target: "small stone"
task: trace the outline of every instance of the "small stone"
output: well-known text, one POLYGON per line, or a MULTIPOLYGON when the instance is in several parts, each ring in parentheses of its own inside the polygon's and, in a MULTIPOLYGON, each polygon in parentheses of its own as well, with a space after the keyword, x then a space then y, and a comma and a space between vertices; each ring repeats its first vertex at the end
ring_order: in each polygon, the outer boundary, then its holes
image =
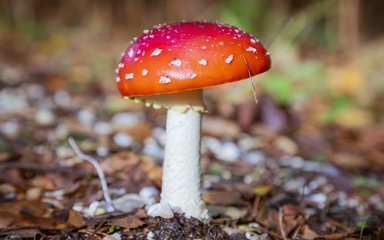
POLYGON ((100 203, 99 201, 95 201, 91 203, 88 208, 86 212, 85 212, 87 216, 94 216, 98 207, 99 207, 100 203))
POLYGON ((239 159, 240 155, 240 151, 237 145, 233 142, 226 142, 222 143, 218 140, 214 138, 207 138, 206 137, 205 142, 209 150, 214 153, 215 156, 220 160, 227 162, 233 162, 239 159))
POLYGON ((143 188, 142 188, 139 193, 139 196, 146 200, 148 200, 155 197, 159 195, 159 192, 157 188, 153 186, 147 186, 143 188))
POLYGON ((97 122, 94 126, 94 130, 96 134, 101 135, 108 135, 112 132, 112 128, 110 123, 104 122, 97 122))
POLYGON ((167 203, 158 203, 151 206, 147 209, 147 212, 148 216, 154 217, 171 218, 175 215, 174 214, 169 204, 167 203))
POLYGON ((109 150, 108 146, 102 145, 103 146, 98 146, 96 150, 97 155, 101 157, 105 157, 109 154, 109 150))
POLYGON ((297 144, 290 139, 290 138, 282 136, 280 136, 275 140, 273 144, 274 146, 285 154, 290 156, 294 155, 298 152, 298 148, 297 144))
POLYGON ((4 183, 0 185, 0 192, 3 196, 4 195, 11 193, 13 193, 17 190, 16 189, 13 185, 6 183, 4 183))
POLYGON ((78 121, 85 125, 90 125, 94 122, 95 118, 95 112, 91 110, 87 109, 83 109, 78 112, 77 117, 78 121))
POLYGON ((53 97, 56 104, 57 105, 63 107, 70 107, 71 105, 71 98, 67 91, 61 90, 57 91, 56 91, 53 97))
POLYGON ((142 151, 147 155, 148 155, 156 159, 163 159, 164 155, 164 149, 161 147, 159 145, 153 138, 149 138, 144 141, 144 147, 142 151))
POLYGON ((327 199, 327 196, 323 193, 316 193, 311 195, 308 197, 308 201, 309 200, 316 203, 318 206, 318 207, 322 209, 325 208, 327 199))
POLYGON ((147 235, 146 239, 149 240, 154 240, 155 238, 154 239, 155 236, 153 232, 151 231, 150 230, 147 234, 147 235))
POLYGON ((35 115, 35 120, 39 125, 46 126, 51 125, 53 124, 55 120, 55 116, 54 115, 50 110, 46 109, 39 109, 35 115))
POLYGON ((120 146, 121 147, 126 147, 130 146, 133 142, 134 141, 132 137, 129 135, 125 133, 118 133, 114 135, 113 139, 116 145, 120 146))
POLYGON ((42 194, 42 189, 37 187, 33 187, 33 188, 28 189, 26 193, 26 198, 27 200, 31 200, 31 201, 40 199, 40 198, 42 194))
POLYGON ((4 134, 9 137, 13 137, 17 136, 19 129, 19 124, 17 122, 13 121, 9 121, 2 123, 0 126, 0 131, 4 134))
POLYGON ((107 236, 102 239, 104 240, 112 240, 110 239, 117 240, 121 240, 121 233, 117 232, 114 233, 110 236, 112 237, 107 236))
POLYGON ((252 151, 245 154, 244 155, 243 157, 245 161, 253 165, 259 165, 265 161, 265 155, 260 151, 254 150, 256 151, 252 151))
POLYGON ((121 112, 116 114, 112 117, 111 122, 113 126, 116 130, 120 130, 125 129, 132 128, 134 127, 141 122, 142 118, 141 115, 135 114, 136 113, 125 112, 121 112))

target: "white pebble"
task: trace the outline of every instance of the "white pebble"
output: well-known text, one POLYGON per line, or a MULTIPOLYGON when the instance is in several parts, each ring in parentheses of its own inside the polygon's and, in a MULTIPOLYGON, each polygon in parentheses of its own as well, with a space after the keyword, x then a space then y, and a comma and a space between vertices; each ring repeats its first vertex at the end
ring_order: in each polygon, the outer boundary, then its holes
POLYGON ((96 134, 101 135, 107 135, 111 133, 112 132, 112 128, 110 124, 111 123, 103 122, 97 122, 94 126, 94 130, 96 134))
POLYGON ((144 187, 140 190, 139 195, 139 196, 145 200, 148 200, 155 197, 159 195, 159 192, 157 188, 153 186, 147 186, 145 187, 144 187))
POLYGON ((169 204, 167 203, 158 203, 151 206, 147 209, 147 212, 148 216, 154 217, 171 218, 175 215, 174 214, 169 204))
POLYGON ((95 118, 95 112, 91 110, 87 109, 81 109, 77 114, 77 118, 79 122, 85 125, 90 125, 94 122, 95 118))
POLYGON ((19 124, 17 122, 11 121, 7 121, 0 125, 0 131, 4 134, 9 137, 12 137, 16 136, 19 130, 19 124))
POLYGON ((121 240, 121 233, 117 232, 113 233, 111 236, 112 238, 108 237, 110 236, 106 236, 102 239, 105 240, 121 240))
POLYGON ((114 115, 111 120, 111 123, 120 127, 130 128, 134 127, 142 120, 140 115, 134 113, 126 112, 121 112, 114 115))
POLYGON ((147 235, 146 239, 149 240, 154 240, 155 238, 154 239, 155 236, 153 232, 151 231, 150 230, 147 234, 147 235))
POLYGON ((133 142, 133 138, 129 135, 125 133, 118 133, 114 135, 113 139, 116 145, 120 146, 121 147, 126 147, 130 146, 133 142))
POLYGON ((323 193, 316 193, 311 195, 307 198, 311 201, 315 202, 318 206, 319 208, 323 209, 325 207, 327 199, 327 196, 323 193))
POLYGON ((109 148, 107 146, 101 145, 103 146, 98 146, 96 150, 97 155, 101 157, 106 157, 109 153, 109 148))
POLYGON ((71 98, 67 91, 61 90, 57 91, 56 91, 53 97, 56 104, 57 105, 63 107, 67 107, 71 106, 71 98))
POLYGON ((50 110, 46 109, 41 109, 37 111, 34 118, 37 124, 45 126, 53 124, 55 120, 55 116, 54 115, 50 110))

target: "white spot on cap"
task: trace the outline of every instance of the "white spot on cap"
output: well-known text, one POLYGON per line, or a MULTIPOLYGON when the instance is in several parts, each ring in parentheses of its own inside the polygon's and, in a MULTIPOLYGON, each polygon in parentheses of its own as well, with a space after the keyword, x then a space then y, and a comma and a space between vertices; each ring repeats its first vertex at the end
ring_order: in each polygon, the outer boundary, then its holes
POLYGON ((251 52, 252 52, 256 53, 257 51, 258 50, 250 46, 246 49, 246 51, 251 52))
POLYGON ((221 41, 220 40, 219 45, 223 46, 225 44, 223 43, 225 42, 221 41))
POLYGON ((142 32, 145 34, 146 34, 150 31, 146 29, 142 32))
POLYGON ((116 82, 119 82, 120 81, 120 77, 116 77, 116 82))
POLYGON ((154 50, 151 54, 150 56, 158 56, 162 51, 162 49, 157 48, 155 49, 154 50))
POLYGON ((206 66, 208 61, 205 59, 201 59, 200 61, 199 59, 199 64, 206 66))
POLYGON ((134 74, 133 73, 129 73, 125 75, 125 79, 133 79, 134 74))
POLYGON ((182 65, 182 61, 180 59, 176 59, 172 61, 171 61, 169 65, 173 65, 179 67, 182 65))
POLYGON ((138 60, 138 58, 134 58, 134 62, 137 62, 138 60))
POLYGON ((166 39, 170 39, 170 36, 166 36, 166 39))
POLYGON ((260 41, 256 39, 251 38, 253 39, 250 39, 250 42, 255 44, 260 41))
POLYGON ((264 54, 267 55, 268 55, 268 56, 272 54, 268 51, 264 54))
POLYGON ((189 51, 192 52, 193 52, 193 49, 189 48, 189 51))
POLYGON ((160 79, 159 83, 162 84, 167 84, 167 83, 171 82, 171 79, 167 77, 163 76, 161 76, 160 79))
POLYGON ((191 79, 193 79, 198 76, 197 75, 196 73, 193 73, 191 77, 191 79))
POLYGON ((232 54, 228 56, 225 60, 226 63, 228 64, 232 62, 234 57, 233 56, 232 54))
POLYGON ((116 75, 119 71, 119 69, 117 67, 115 70, 116 75))
POLYGON ((142 72, 142 76, 146 76, 148 72, 148 70, 147 69, 143 69, 142 72))
POLYGON ((150 34, 152 35, 149 35, 150 38, 154 38, 154 35, 150 34))
POLYGON ((206 46, 202 46, 201 49, 206 49, 207 47, 206 46))
POLYGON ((129 57, 133 57, 134 53, 133 49, 130 49, 128 53, 129 57))

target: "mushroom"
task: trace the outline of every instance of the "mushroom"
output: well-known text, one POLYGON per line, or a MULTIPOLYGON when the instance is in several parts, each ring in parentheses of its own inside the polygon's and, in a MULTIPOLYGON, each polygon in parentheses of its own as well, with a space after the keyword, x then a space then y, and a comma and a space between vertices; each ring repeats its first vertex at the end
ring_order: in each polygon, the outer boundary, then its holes
POLYGON ((200 164, 201 115, 207 111, 203 101, 203 88, 241 80, 266 71, 270 68, 270 54, 259 41, 246 32, 236 27, 220 23, 202 22, 183 22, 155 26, 152 30, 147 30, 130 44, 123 55, 116 71, 116 81, 122 96, 137 102, 142 102, 148 107, 152 106, 154 109, 167 108, 165 155, 164 159, 161 198, 160 203, 151 206, 147 211, 150 216, 172 217, 174 213, 169 213, 169 209, 178 210, 184 213, 186 217, 193 217, 200 220, 209 220, 209 215, 201 198, 200 183, 200 164))

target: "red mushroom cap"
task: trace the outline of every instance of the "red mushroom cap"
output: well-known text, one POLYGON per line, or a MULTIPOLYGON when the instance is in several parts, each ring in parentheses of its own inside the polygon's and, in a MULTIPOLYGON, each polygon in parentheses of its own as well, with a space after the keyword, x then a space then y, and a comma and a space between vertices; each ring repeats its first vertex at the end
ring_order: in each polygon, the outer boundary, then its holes
POLYGON ((203 88, 249 78, 248 66, 252 76, 267 71, 271 63, 269 53, 259 41, 246 32, 236 27, 218 23, 202 22, 185 22, 158 26, 150 30, 147 30, 130 45, 124 53, 116 71, 117 75, 116 80, 120 91, 123 96, 140 96, 170 93, 203 88))

